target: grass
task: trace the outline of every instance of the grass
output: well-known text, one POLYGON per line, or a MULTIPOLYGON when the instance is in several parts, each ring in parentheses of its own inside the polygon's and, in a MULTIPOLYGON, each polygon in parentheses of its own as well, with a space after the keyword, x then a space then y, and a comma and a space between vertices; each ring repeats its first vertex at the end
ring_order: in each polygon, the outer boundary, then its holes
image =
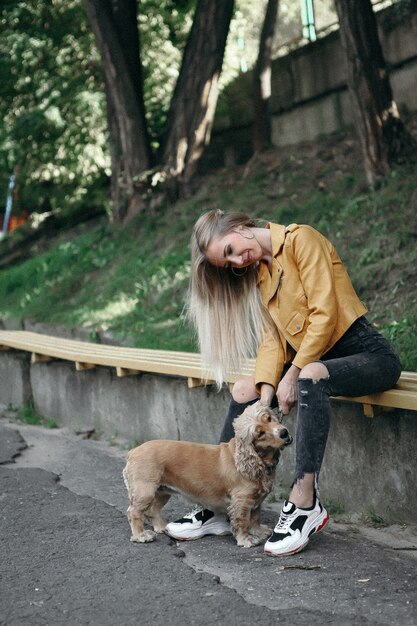
POLYGON ((340 501, 335 500, 323 499, 323 502, 322 500, 323 505, 331 516, 337 516, 342 514, 346 511, 345 510, 344 504, 340 501))
POLYGON ((387 525, 387 523, 383 517, 376 513, 371 506, 362 516, 362 521, 366 524, 370 526, 378 527, 382 527, 387 525))
POLYGON ((90 329, 92 340, 96 331, 110 329, 120 336, 134 336, 135 344, 153 348, 171 341, 174 332, 176 348, 181 349, 191 349, 191 340, 182 323, 181 316, 184 303, 183 295, 188 281, 189 269, 188 251, 185 245, 167 250, 160 256, 156 254, 149 235, 144 232, 139 237, 136 229, 129 232, 115 229, 106 223, 87 230, 74 239, 61 241, 45 253, 36 256, 21 264, 0 273, 0 286, 1 316, 6 317, 28 318, 38 321, 82 327, 90 329))
POLYGON ((412 314, 402 319, 393 321, 380 326, 381 332, 395 345, 398 352, 401 356, 403 370, 415 371, 417 362, 417 343, 416 339, 417 323, 417 314, 412 314))
POLYGON ((416 276, 417 272, 415 168, 403 166, 388 176, 379 190, 365 189, 357 151, 348 134, 339 134, 319 143, 268 152, 248 166, 225 168, 202 178, 199 189, 193 197, 165 209, 163 213, 150 212, 141 214, 127 227, 119 228, 105 221, 86 224, 75 231, 65 231, 53 240, 40 243, 27 261, 7 267, 0 272, 0 318, 16 318, 85 329, 92 341, 98 339, 101 333, 111 333, 117 339, 138 347, 193 351, 197 350, 193 334, 183 318, 190 272, 189 238, 193 223, 202 212, 216 207, 247 212, 253 216, 283 223, 307 223, 317 228, 332 240, 348 269, 359 295, 370 309, 369 317, 393 343, 400 354, 404 369, 417 370, 417 305, 416 276))
POLYGON ((284 487, 281 483, 277 483, 274 488, 274 489, 267 497, 267 501, 271 503, 275 503, 283 501, 289 498, 290 489, 288 487, 284 487))
POLYGON ((56 420, 52 419, 44 418, 38 414, 36 412, 30 404, 24 404, 16 410, 15 417, 16 420, 31 425, 43 426, 43 427, 51 429, 58 428, 59 426, 56 420))

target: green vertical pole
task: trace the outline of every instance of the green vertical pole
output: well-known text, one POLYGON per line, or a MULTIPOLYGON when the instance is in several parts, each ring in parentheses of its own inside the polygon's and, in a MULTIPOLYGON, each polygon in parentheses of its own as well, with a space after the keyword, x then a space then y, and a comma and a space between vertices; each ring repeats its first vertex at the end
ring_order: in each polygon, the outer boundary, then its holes
POLYGON ((317 38, 316 33, 315 25, 314 6, 314 0, 301 0, 301 11, 303 30, 303 36, 307 39, 311 41, 316 41, 317 38))

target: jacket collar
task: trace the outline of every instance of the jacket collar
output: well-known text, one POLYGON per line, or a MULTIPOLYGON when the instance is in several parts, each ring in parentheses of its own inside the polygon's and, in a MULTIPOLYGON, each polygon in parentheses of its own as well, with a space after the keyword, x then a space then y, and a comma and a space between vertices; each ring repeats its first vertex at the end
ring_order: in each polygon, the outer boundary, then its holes
POLYGON ((270 229, 271 233, 272 251, 272 257, 275 258, 280 251, 284 243, 287 230, 285 226, 280 224, 268 223, 266 227, 270 229))
POLYGON ((259 267, 257 285, 258 284, 263 302, 268 302, 274 295, 279 285, 280 277, 282 272, 282 268, 276 257, 280 252, 284 244, 286 233, 286 227, 279 224, 268 223, 266 227, 270 229, 271 233, 272 253, 272 272, 271 274, 266 263, 265 262, 261 262, 259 267))

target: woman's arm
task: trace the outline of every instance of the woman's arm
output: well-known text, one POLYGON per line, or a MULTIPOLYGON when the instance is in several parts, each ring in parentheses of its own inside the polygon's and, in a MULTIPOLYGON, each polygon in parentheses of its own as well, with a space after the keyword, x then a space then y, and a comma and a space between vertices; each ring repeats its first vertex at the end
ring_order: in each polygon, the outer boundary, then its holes
POLYGON ((276 389, 277 384, 281 377, 284 366, 284 351, 278 334, 274 334, 270 331, 266 331, 262 342, 258 350, 256 359, 255 376, 255 384, 262 403, 269 406, 276 389))
POLYGON ((306 306, 308 310, 308 327, 293 362, 296 367, 300 369, 306 365, 320 358, 325 350, 334 330, 337 320, 337 300, 335 290, 334 277, 331 253, 329 248, 331 244, 319 233, 312 228, 301 227, 291 235, 291 244, 301 283, 302 283, 306 299, 306 306))
POLYGON ((300 371, 301 370, 292 364, 280 382, 279 382, 277 391, 273 385, 266 383, 260 384, 260 402, 266 406, 270 406, 274 395, 276 391, 278 402, 278 405, 284 415, 287 415, 297 400, 297 382, 300 371))
POLYGON ((291 365, 285 375, 278 384, 277 392, 276 393, 279 407, 284 415, 288 414, 292 407, 296 402, 298 398, 297 387, 297 383, 300 371, 300 369, 294 365, 291 365))

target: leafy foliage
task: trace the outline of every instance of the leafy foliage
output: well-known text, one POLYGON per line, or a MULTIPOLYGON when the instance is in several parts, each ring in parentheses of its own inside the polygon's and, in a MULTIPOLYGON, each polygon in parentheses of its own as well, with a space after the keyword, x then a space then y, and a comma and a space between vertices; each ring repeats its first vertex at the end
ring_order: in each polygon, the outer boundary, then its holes
MULTIPOLYGON (((0 7, 0 61, 2 72, 0 87, 0 197, 5 196, 9 174, 17 172, 17 210, 44 211, 77 202, 107 202, 110 168, 101 61, 85 16, 82 0, 3 0, 0 7)), ((197 0, 142 0, 139 5, 139 25, 141 40, 141 55, 144 71, 146 112, 153 149, 160 148, 170 101, 197 0)), ((231 25, 223 67, 222 84, 227 84, 236 76, 253 66, 258 52, 258 42, 266 1, 236 0, 236 10, 231 25)), ((282 0, 280 6, 274 47, 276 55, 289 48, 280 48, 287 40, 301 36, 300 3, 282 0)), ((317 26, 322 27, 335 20, 332 0, 315 0, 317 26)), ((400 0, 398 9, 416 0, 400 0)))
MULTIPOLYGON (((35 3, 25 0, 5 0, 0 7, 0 62, 2 69, 0 91, 0 193, 6 193, 8 177, 14 170, 17 175, 17 209, 44 211, 80 200, 90 203, 92 194, 106 203, 110 167, 101 63, 81 0, 40 0, 35 3)), ((139 7, 139 25, 141 40, 141 55, 144 71, 145 103, 150 134, 155 151, 160 147, 171 96, 178 75, 183 52, 197 0, 142 0, 139 7)), ((249 0, 238 0, 229 36, 222 79, 224 84, 253 65, 256 58, 265 2, 255 4, 249 0)), ((299 7, 297 3, 281 2, 277 43, 300 31, 299 7)), ((322 4, 329 4, 330 0, 321 0, 322 4)))
POLYGON ((92 186, 100 187, 110 171, 106 145, 106 133, 103 113, 104 97, 101 88, 101 74, 99 60, 94 48, 92 35, 87 27, 82 6, 79 0, 41 0, 35 3, 23 0, 3 4, 1 11, 0 61, 2 68, 2 81, 0 105, 0 156, 1 161, 0 185, 5 190, 7 186, 5 177, 16 169, 19 188, 18 200, 20 208, 44 210, 80 199, 92 186))
MULTIPOLYGON (((100 60, 81 0, 40 0, 36 4, 27 0, 9 1, 2 4, 0 11, 0 62, 2 66, 0 109, 0 189, 7 189, 8 177, 14 170, 18 178, 17 209, 44 211, 85 198, 85 202, 91 202, 91 194, 99 194, 102 203, 106 201, 110 165, 105 110, 105 98, 100 60)), ((159 147, 173 88, 178 74, 182 52, 191 23, 195 0, 161 0, 142 0, 139 18, 145 86, 145 101, 150 133, 155 150, 159 147)))

